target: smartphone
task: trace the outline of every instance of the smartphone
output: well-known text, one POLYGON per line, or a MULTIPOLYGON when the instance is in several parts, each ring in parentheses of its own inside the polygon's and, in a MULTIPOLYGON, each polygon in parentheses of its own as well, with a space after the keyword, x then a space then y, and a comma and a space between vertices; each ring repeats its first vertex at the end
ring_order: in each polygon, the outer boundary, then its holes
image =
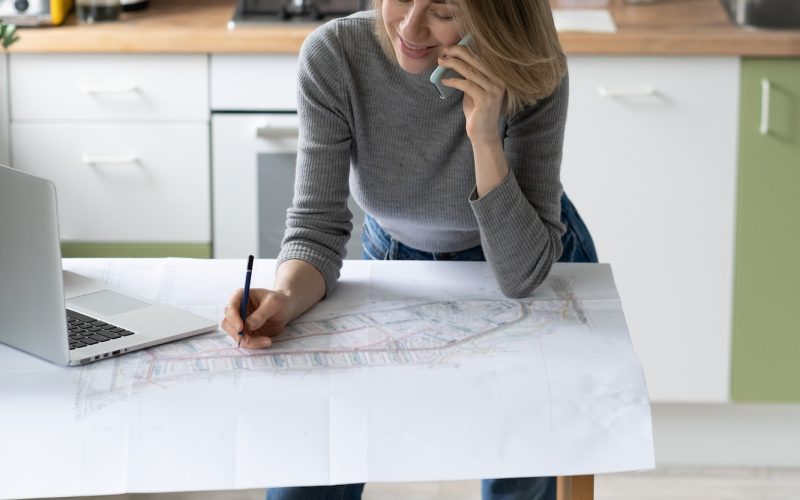
MULTIPOLYGON (((438 66, 433 72, 430 77, 430 82, 434 84, 439 93, 441 99, 448 99, 457 89, 442 84, 441 80, 448 78, 463 78, 459 73, 449 68, 438 66)), ((466 45, 472 38, 470 34, 467 34, 457 45, 466 45)))

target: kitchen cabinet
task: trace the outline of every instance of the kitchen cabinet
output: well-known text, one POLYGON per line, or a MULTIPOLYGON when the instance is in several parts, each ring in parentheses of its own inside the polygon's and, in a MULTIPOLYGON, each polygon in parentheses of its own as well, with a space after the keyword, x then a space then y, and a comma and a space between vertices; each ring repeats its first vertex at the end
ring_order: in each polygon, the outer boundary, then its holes
POLYGON ((729 400, 732 282, 734 236, 739 69, 738 57, 569 57, 570 97, 562 170, 563 187, 577 207, 594 238, 600 260, 612 266, 634 346, 642 362, 653 401, 721 402, 729 400))
POLYGON ((736 401, 800 402, 800 274, 798 251, 800 247, 800 59, 745 59, 742 64, 741 93, 741 116, 739 136, 739 169, 734 302, 732 376, 732 398, 736 401))
POLYGON ((10 147, 8 127, 9 127, 9 104, 7 78, 7 62, 8 56, 5 54, 0 54, 0 164, 10 166, 10 147))
POLYGON ((58 190, 63 256, 211 256, 208 66, 206 55, 84 54, 11 54, 10 65, 11 138, 14 167, 54 180, 58 190))

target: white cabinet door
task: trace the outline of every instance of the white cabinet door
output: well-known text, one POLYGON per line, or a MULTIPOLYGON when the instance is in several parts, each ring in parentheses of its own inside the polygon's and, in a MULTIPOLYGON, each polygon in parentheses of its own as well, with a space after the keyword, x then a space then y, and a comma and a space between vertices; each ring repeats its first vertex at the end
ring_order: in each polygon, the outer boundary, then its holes
POLYGON ((8 129, 9 125, 9 108, 7 58, 7 54, 0 54, 0 164, 6 165, 10 165, 10 152, 9 133, 8 129))
POLYGON ((208 56, 197 54, 190 55, 146 54, 12 54, 10 62, 12 117, 13 121, 28 120, 186 120, 207 121, 209 116, 208 99, 208 56))
POLYGON ((143 124, 98 123, 84 124, 35 122, 37 123, 12 123, 13 160, 16 168, 50 179, 56 184, 60 218, 61 238, 66 241, 125 242, 210 242, 210 202, 208 125, 203 123, 187 124, 147 123, 143 124))
POLYGON ((561 181, 594 237, 600 261, 612 265, 636 351, 642 361, 653 401, 727 401, 729 397, 731 316, 739 72, 738 57, 591 57, 570 57, 570 98, 561 181))

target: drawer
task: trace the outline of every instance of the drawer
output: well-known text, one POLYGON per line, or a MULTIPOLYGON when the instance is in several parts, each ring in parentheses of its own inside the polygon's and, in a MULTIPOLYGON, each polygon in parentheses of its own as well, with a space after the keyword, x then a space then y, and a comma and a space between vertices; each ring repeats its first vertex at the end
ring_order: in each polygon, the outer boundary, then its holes
POLYGON ((89 54, 13 54, 10 58, 10 93, 12 121, 29 120, 209 120, 207 55, 126 54, 122 55, 89 54))
POLYGON ((86 242, 210 242, 210 207, 208 126, 204 124, 168 124, 152 123, 132 125, 108 123, 86 124, 41 124, 11 123, 11 133, 13 165, 17 168, 52 180, 56 183, 62 240, 86 242))
POLYGON ((297 75, 298 57, 294 55, 223 55, 211 55, 210 69, 211 108, 215 111, 293 111, 297 109, 297 75))

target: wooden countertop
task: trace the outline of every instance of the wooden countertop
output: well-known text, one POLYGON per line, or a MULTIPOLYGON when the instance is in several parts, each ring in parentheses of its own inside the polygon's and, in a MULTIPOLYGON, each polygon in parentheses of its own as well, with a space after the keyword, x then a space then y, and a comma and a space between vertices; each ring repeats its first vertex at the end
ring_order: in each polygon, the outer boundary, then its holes
MULTIPOLYGON (((142 12, 124 13, 119 21, 92 25, 80 25, 72 13, 62 26, 41 28, 20 28, 20 40, 9 51, 20 53, 73 53, 80 52, 118 53, 297 53, 303 40, 316 24, 280 24, 228 29, 227 24, 233 13, 235 0, 152 0, 150 8, 142 12)), ((619 30, 613 34, 561 32, 560 39, 567 54, 613 55, 617 54, 694 55, 800 56, 800 31, 748 30, 732 26, 719 0, 658 0, 652 3, 631 5, 621 0, 550 0, 554 8, 609 7, 619 30)))

